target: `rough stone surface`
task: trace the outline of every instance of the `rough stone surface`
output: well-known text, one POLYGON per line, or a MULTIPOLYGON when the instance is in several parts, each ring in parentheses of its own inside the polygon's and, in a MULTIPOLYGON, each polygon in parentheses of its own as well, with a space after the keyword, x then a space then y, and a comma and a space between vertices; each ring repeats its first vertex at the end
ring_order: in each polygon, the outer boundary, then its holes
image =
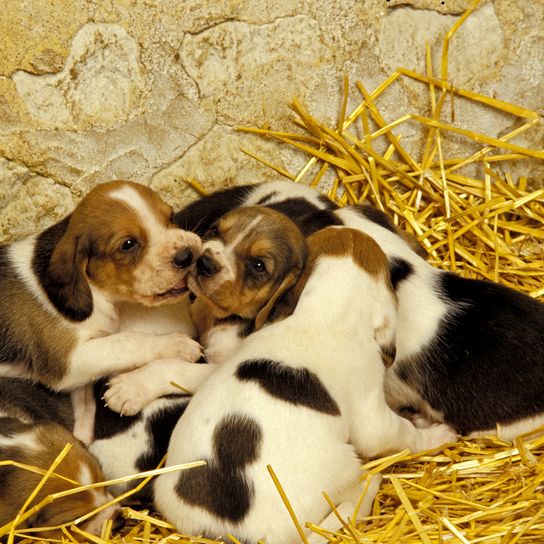
MULTIPOLYGON (((285 146, 236 131, 238 125, 291 128, 292 114, 287 105, 296 96, 317 117, 333 124, 338 115, 343 74, 372 90, 399 66, 423 71, 426 40, 433 47, 433 64, 438 71, 443 36, 469 4, 467 0, 304 0, 300 2, 253 0, 187 0, 183 2, 124 0, 109 2, 57 0, 4 0, 0 18, 0 242, 38 231, 69 212, 82 195, 97 183, 114 178, 135 179, 159 190, 176 207, 197 196, 185 181, 193 178, 209 189, 229 185, 278 178, 278 174, 241 152, 241 146, 293 172, 303 165, 306 157, 285 146)), ((456 85, 542 112, 544 102, 544 31, 544 3, 518 0, 485 0, 454 37, 450 47, 449 79, 456 85)), ((388 121, 410 112, 428 113, 429 106, 425 86, 403 78, 380 97, 378 104, 388 121)), ((519 121, 513 116, 500 114, 462 99, 455 102, 455 123, 491 135, 501 135, 519 121)), ((421 143, 421 133, 413 122, 397 128, 407 148, 416 155, 421 143)), ((517 166, 514 175, 528 175, 535 183, 542 183, 543 167, 530 162, 517 166)), ((544 128, 518 138, 520 144, 542 148, 544 128)), ((444 143, 447 154, 466 151, 466 141, 453 137, 444 143)), ((356 105, 356 90, 349 104, 356 105)))

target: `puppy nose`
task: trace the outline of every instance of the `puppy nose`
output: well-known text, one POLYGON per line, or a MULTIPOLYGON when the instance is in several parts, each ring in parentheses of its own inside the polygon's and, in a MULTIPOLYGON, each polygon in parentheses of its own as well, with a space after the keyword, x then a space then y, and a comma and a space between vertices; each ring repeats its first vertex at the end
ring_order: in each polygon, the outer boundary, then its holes
POLYGON ((196 266, 198 275, 212 276, 219 270, 216 264, 210 257, 206 255, 202 255, 197 261, 196 266))
POLYGON ((189 248, 185 248, 185 249, 178 251, 175 255, 173 259, 173 265, 177 268, 186 268, 190 266, 192 262, 193 258, 193 253, 189 248))

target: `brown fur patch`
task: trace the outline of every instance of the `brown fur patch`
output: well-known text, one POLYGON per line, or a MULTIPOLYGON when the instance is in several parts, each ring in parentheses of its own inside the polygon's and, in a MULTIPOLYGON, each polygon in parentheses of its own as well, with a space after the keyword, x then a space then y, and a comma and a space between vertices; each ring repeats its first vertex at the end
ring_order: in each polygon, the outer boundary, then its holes
MULTIPOLYGON (((73 446, 55 472, 72 480, 78 481, 82 464, 87 466, 95 482, 105 480, 96 461, 74 437, 73 435, 57 424, 45 422, 27 425, 21 424, 20 432, 33 432, 41 448, 39 454, 22 448, 14 447, 9 450, 0 450, 0 459, 11 459, 47 470, 68 442, 73 446)), ((43 476, 16 467, 6 466, 0 468, 0 482, 2 482, 2 491, 0 495, 0 526, 10 522, 14 518, 25 501, 40 481, 43 476)), ((95 496, 90 490, 55 500, 47 505, 26 521, 22 526, 51 526, 71 521, 95 508, 95 496)), ((31 504, 30 508, 43 500, 48 495, 68 490, 78 486, 60 478, 51 476, 31 504)))
POLYGON ((360 267, 372 276, 388 276, 389 272, 388 258, 378 244, 369 236, 357 230, 343 227, 341 228, 327 228, 315 233, 308 238, 308 243, 310 250, 310 260, 316 260, 320 255, 336 256, 340 257, 345 256, 351 257, 360 267))
POLYGON ((308 256, 305 267, 296 284, 282 301, 275 311, 277 319, 284 318, 292 314, 317 260, 322 256, 331 256, 338 257, 347 256, 352 258, 363 270, 385 282, 393 293, 393 288, 390 281, 388 258, 376 242, 369 236, 355 229, 344 227, 337 228, 333 227, 328 227, 309 236, 307 240, 308 246, 308 256))

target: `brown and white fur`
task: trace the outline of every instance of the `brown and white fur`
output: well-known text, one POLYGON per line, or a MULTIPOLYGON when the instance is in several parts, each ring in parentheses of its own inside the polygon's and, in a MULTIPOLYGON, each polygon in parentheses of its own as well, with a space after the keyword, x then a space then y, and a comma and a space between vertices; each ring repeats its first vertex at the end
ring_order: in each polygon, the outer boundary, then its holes
POLYGON ((455 434, 445 425, 419 429, 393 412, 385 402, 383 387, 385 369, 381 352, 390 350, 395 338, 397 301, 390 282, 387 257, 371 238, 353 229, 328 228, 308 238, 310 253, 306 270, 293 290, 295 309, 291 316, 261 329, 244 339, 236 350, 197 391, 174 430, 169 446, 168 465, 205 458, 207 465, 181 474, 159 475, 154 487, 155 507, 183 533, 214 536, 230 533, 245 543, 263 540, 270 544, 299 543, 299 536, 267 470, 269 464, 275 471, 299 520, 319 522, 330 509, 320 493, 325 490, 338 503, 359 495, 360 458, 407 448, 417 451, 436 447, 455 438, 455 434))
MULTIPOLYGON (((56 395, 45 388, 26 380, 10 378, 0 378, 0 461, 13 461, 47 471, 67 444, 72 444, 70 450, 29 505, 27 511, 52 494, 71 490, 77 487, 103 481, 104 477, 96 460, 68 430, 72 424, 72 410, 68 395, 56 395)), ((33 528, 50 527, 72 522, 78 518, 91 512, 112 500, 112 496, 107 493, 104 488, 99 487, 59 498, 47 504, 16 526, 18 531, 33 528)), ((0 528, 14 519, 25 502, 40 482, 44 475, 10 464, 0 466, 0 479, 2 486, 0 493, 0 528)), ((78 527, 94 535, 100 535, 103 521, 110 519, 116 520, 120 513, 119 505, 109 505, 78 527)), ((63 536, 59 531, 47 531, 29 535, 51 538, 63 536)))
POLYGON ((208 364, 192 368, 166 361, 160 361, 118 376, 110 381, 110 387, 105 396, 108 406, 127 415, 138 413, 143 407, 157 397, 178 392, 169 382, 177 382, 191 392, 211 373, 215 365, 222 363, 243 337, 266 324, 286 316, 283 300, 297 281, 305 265, 307 249, 306 242, 299 228, 282 213, 261 206, 237 208, 215 223, 204 236, 201 256, 196 260, 188 279, 189 288, 197 297, 190 308, 208 364))
POLYGON ((194 202, 175 214, 174 221, 182 227, 202 235, 223 215, 238 207, 258 205, 272 208, 285 214, 297 224, 305 235, 330 225, 343 225, 357 229, 371 236, 388 256, 392 281, 399 300, 395 363, 388 369, 385 382, 388 401, 396 409, 404 413, 406 408, 435 421, 444 421, 466 434, 498 433, 503 439, 510 439, 544 424, 544 305, 528 296, 492 282, 469 279, 432 267, 422 256, 421 250, 397 228, 386 214, 370 206, 348 206, 342 209, 310 187, 297 183, 278 181, 235 187, 217 192, 194 202))
MULTIPOLYGON (((180 310, 160 310, 159 305, 176 302, 186 305, 186 276, 191 260, 199 254, 201 242, 197 235, 182 230, 172 223, 172 209, 151 189, 133 182, 115 181, 97 186, 86 196, 69 216, 38 235, 0 247, 0 328, 3 332, 0 341, 0 376, 27 377, 57 391, 73 391, 102 377, 138 367, 158 359, 168 358, 192 362, 200 356, 200 346, 186 333, 191 332, 190 323, 180 310)), ((81 437, 90 442, 86 423, 82 423, 81 437)), ((75 414, 83 421, 92 421, 92 414, 75 414)))

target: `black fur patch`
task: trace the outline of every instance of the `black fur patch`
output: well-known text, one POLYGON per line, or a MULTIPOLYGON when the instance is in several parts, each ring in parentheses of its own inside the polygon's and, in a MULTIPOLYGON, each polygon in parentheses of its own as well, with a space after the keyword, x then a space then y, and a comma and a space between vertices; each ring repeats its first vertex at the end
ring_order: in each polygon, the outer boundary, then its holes
POLYGON ((94 386, 94 394, 96 402, 95 425, 94 436, 96 440, 101 439, 106 439, 126 431, 142 418, 141 412, 134 416, 122 416, 118 413, 105 406, 105 402, 102 398, 107 389, 107 379, 100 379, 94 386))
POLYGON ((329 209, 321 209, 305 199, 301 197, 289 198, 276 203, 268 204, 266 207, 273 209, 282 213, 291 219, 294 223, 298 225, 304 235, 307 236, 317 231, 332 225, 342 225, 341 220, 329 209))
POLYGON ((276 191, 272 191, 272 192, 266 195, 257 201, 256 205, 264 205, 272 199, 276 197, 277 196, 277 192, 276 191))
POLYGON ((303 406, 327 414, 336 416, 341 414, 338 406, 316 374, 305 368, 294 368, 275 361, 259 359, 261 360, 249 360, 242 363, 237 367, 236 376, 242 381, 253 381, 257 383, 268 393, 272 396, 295 405, 303 406))
POLYGON ((331 200, 325 195, 323 194, 319 194, 318 196, 318 200, 324 205, 327 210, 332 211, 339 209, 339 206, 331 200))
POLYGON ((254 332, 255 328, 255 319, 244 318, 236 314, 231 314, 227 316, 220 318, 216 318, 215 325, 219 325, 223 323, 230 324, 235 324, 239 325, 238 333, 241 337, 245 337, 254 332))
POLYGON ((200 236, 204 235, 215 221, 230 211, 236 208, 243 203, 249 194, 255 189, 256 185, 246 185, 244 186, 234 187, 213 193, 188 205, 173 216, 173 222, 180 228, 194 232, 200 236))
POLYGON ((361 205, 359 206, 352 206, 352 208, 358 212, 362 216, 372 222, 396 234, 397 234, 396 228, 390 217, 385 213, 378 209, 367 205, 361 205))
POLYGON ((399 284, 410 276, 413 272, 413 268, 410 263, 403 259, 394 257, 390 261, 390 276, 392 285, 395 290, 397 289, 399 284))
POLYGON ((182 472, 175 488, 179 497, 190 504, 202 507, 212 514, 232 522, 239 522, 245 517, 250 508, 253 495, 253 487, 244 474, 244 467, 258 458, 262 441, 262 430, 256 421, 242 414, 233 414, 222 419, 215 429, 213 437, 213 453, 207 465, 182 472))
POLYGON ((189 402, 189 397, 177 396, 178 403, 164 408, 151 416, 146 423, 146 432, 151 438, 151 446, 147 452, 139 457, 136 464, 140 471, 150 470, 156 468, 166 453, 169 441, 174 428, 180 418, 184 412, 189 402))
MULTIPOLYGON (((71 400, 68 394, 54 392, 39 384, 27 379, 1 377, 0 382, 0 410, 5 414, 10 414, 16 417, 24 416, 30 420, 37 422, 50 421, 58 424, 72 431, 73 426, 73 418, 71 400)), ((0 428, 0 433, 6 429, 0 428)))
MULTIPOLYGON (((506 423, 544 412, 544 305, 529 297, 500 285, 485 281, 467 279, 443 272, 438 287, 441 298, 455 307, 442 322, 435 340, 411 361, 417 368, 418 383, 412 383, 433 408, 443 412, 445 420, 463 433, 495 427, 496 423, 506 423)), ((409 378, 411 373, 403 371, 398 376, 409 378)))

